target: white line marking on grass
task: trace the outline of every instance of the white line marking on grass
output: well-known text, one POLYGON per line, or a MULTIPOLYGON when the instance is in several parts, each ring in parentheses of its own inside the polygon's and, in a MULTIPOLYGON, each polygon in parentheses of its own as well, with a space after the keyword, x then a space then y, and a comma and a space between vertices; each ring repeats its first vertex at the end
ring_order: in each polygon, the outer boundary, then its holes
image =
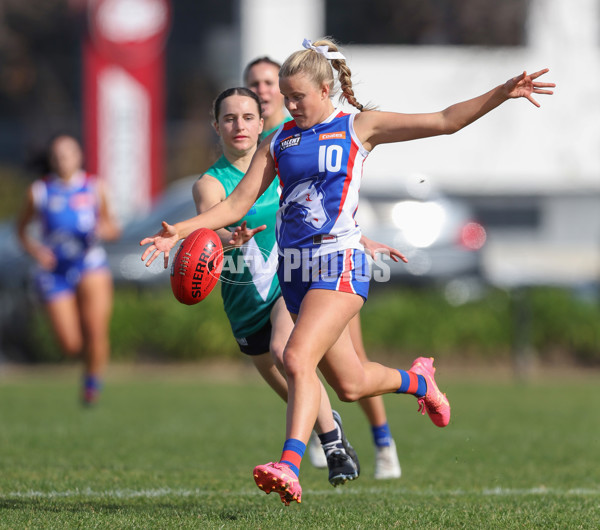
MULTIPOLYGON (((125 499, 174 497, 193 498, 213 496, 220 497, 237 496, 256 496, 259 492, 255 490, 232 491, 226 492, 215 490, 159 488, 138 490, 126 489, 95 491, 89 488, 62 491, 38 491, 34 490, 0 493, 0 499, 48 499, 71 498, 106 498, 125 499)), ((539 487, 526 489, 504 488, 498 487, 489 489, 477 490, 411 490, 404 488, 364 488, 356 487, 351 489, 319 490, 305 490, 305 494, 324 495, 358 495, 365 494, 374 495, 386 493, 393 493, 407 496, 429 494, 440 496, 471 496, 476 495, 492 497, 517 496, 515 497, 548 495, 557 496, 600 496, 600 489, 583 488, 563 489, 539 487)))
MULTIPOLYGON (((155 498, 172 496, 179 497, 201 497, 213 494, 228 495, 233 493, 224 493, 220 494, 215 491, 207 491, 198 489, 190 490, 165 488, 137 490, 125 489, 95 491, 89 488, 62 491, 40 491, 32 490, 21 492, 10 492, 4 495, 0 494, 0 498, 26 498, 35 499, 39 498, 43 499, 80 497, 91 498, 102 498, 102 497, 123 499, 144 498, 155 498)), ((245 492, 241 495, 249 494, 249 492, 245 492)))

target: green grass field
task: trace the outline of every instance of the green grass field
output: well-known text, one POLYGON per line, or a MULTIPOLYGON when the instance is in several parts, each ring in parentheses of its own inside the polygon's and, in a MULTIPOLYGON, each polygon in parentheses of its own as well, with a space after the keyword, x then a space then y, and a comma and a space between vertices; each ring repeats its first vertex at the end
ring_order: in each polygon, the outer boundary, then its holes
POLYGON ((279 457, 284 438, 284 406, 250 369, 234 367, 231 374, 198 365, 152 369, 134 365, 112 367, 101 402, 95 409, 84 409, 77 404, 77 373, 74 368, 12 372, 0 369, 0 528, 437 528, 598 528, 600 521, 600 397, 598 372, 547 376, 523 385, 488 369, 482 378, 448 369, 445 377, 443 363, 438 369, 438 383, 451 399, 453 418, 448 428, 440 429, 418 413, 416 400, 409 396, 386 396, 386 402, 403 469, 402 479, 382 482, 373 479, 373 452, 368 426, 358 406, 333 401, 343 418, 347 433, 361 457, 362 473, 358 480, 335 489, 328 484, 326 471, 312 468, 306 457, 302 469, 303 503, 285 508, 276 495, 267 496, 255 487, 251 473, 254 466, 279 457))

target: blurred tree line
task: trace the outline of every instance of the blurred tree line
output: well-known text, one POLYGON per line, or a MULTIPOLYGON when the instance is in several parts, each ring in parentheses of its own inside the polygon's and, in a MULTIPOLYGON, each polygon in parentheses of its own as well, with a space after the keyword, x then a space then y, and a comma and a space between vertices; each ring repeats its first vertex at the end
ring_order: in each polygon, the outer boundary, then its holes
MULTIPOLYGON (((81 42, 84 29, 87 0, 0 0, 0 198, 0 218, 11 216, 18 201, 10 198, 22 192, 30 179, 36 176, 36 167, 30 164, 53 133, 66 130, 80 137, 82 112, 81 73, 81 42)), ((369 0, 326 0, 326 32, 345 44, 430 44, 508 46, 523 44, 528 0, 369 0)), ((167 153, 166 182, 202 171, 217 157, 216 140, 209 122, 211 102, 221 86, 211 60, 213 37, 219 34, 235 34, 238 2, 231 0, 216 2, 208 0, 172 0, 172 23, 166 51, 167 71, 167 153)))
MULTIPOLYGON (((450 305, 441 290, 435 287, 419 288, 390 288, 373 289, 361 313, 362 328, 366 347, 373 359, 404 356, 408 360, 420 355, 487 362, 512 361, 524 353, 542 364, 565 363, 593 367, 600 366, 600 306, 581 297, 572 290, 550 287, 536 287, 517 293, 495 288, 488 288, 481 298, 458 306, 450 305), (519 321, 523 316, 523 304, 528 315, 525 327, 519 321)), ((168 361, 242 358, 227 321, 217 287, 213 293, 197 306, 182 305, 175 300, 169 288, 144 290, 120 289, 116 291, 113 317, 111 321, 112 355, 113 360, 152 360, 168 361)), ((16 350, 6 349, 5 355, 16 360, 37 362, 58 361, 68 362, 61 354, 43 313, 38 307, 27 323, 26 344, 20 343, 16 350)))

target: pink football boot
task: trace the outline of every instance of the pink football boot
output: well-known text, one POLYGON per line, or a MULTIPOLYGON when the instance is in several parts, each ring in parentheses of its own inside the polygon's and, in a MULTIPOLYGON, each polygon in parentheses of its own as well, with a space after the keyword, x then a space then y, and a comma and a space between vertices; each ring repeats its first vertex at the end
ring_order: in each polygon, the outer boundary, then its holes
POLYGON ((433 365, 434 358, 419 357, 413 361, 410 371, 423 376, 427 384, 427 392, 425 396, 417 399, 420 406, 418 410, 424 415, 426 411, 435 425, 439 427, 444 427, 449 424, 451 412, 449 402, 445 394, 440 391, 435 381, 434 377, 435 369, 433 365))
POLYGON ((253 474, 256 483, 259 488, 268 494, 273 491, 279 494, 283 503, 288 507, 291 501, 301 502, 301 498, 302 490, 297 476, 288 465, 281 463, 275 463, 271 462, 264 465, 255 466, 253 474))

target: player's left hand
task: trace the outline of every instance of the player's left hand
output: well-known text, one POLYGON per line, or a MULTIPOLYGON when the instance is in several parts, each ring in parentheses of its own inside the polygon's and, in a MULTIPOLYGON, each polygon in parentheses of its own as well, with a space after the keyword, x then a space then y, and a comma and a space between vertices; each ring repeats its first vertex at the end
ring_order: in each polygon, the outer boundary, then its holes
POLYGON ((231 241, 230 239, 229 244, 233 246, 238 247, 244 244, 250 240, 257 233, 266 229, 268 227, 265 225, 252 229, 247 227, 247 223, 248 222, 244 221, 241 226, 236 227, 232 234, 231 241))
POLYGON ((541 106, 531 94, 539 94, 552 95, 553 91, 547 89, 556 87, 555 83, 543 83, 534 81, 539 77, 547 73, 550 69, 546 68, 532 74, 528 74, 524 72, 520 75, 509 80, 503 85, 508 98, 515 98, 524 97, 537 107, 541 106))
POLYGON ((390 256, 393 261, 397 262, 401 260, 406 263, 408 262, 407 258, 398 250, 385 244, 373 241, 363 235, 361 238, 361 244, 363 244, 366 253, 371 256, 374 261, 377 261, 377 255, 381 254, 390 256))

